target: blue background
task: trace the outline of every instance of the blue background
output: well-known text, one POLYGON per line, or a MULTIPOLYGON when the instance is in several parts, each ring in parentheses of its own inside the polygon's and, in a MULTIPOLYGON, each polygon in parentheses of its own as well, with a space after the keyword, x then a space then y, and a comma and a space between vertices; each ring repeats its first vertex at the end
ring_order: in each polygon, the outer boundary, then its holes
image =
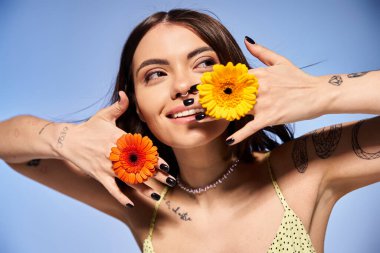
MULTIPOLYGON (((243 36, 248 35, 258 42, 290 58, 299 67, 320 61, 324 62, 304 70, 316 76, 332 73, 348 73, 380 68, 379 32, 380 22, 380 2, 375 0, 317 1, 220 1, 132 1, 128 0, 120 1, 37 1, 0 0, 0 121, 18 114, 31 114, 51 120, 74 120, 86 118, 108 103, 111 88, 116 76, 121 49, 131 29, 147 16, 156 11, 182 7, 213 11, 233 34, 243 48, 243 36), (78 112, 91 105, 88 109, 78 112)), ((128 228, 118 221, 94 209, 49 189, 18 174, 0 161, 0 253, 89 252, 140 252, 128 228)), ((333 210, 327 232, 325 252, 380 252, 378 229, 380 222, 379 183, 356 191, 341 199, 333 210)), ((364 118, 371 115, 328 115, 313 120, 296 123, 296 136, 318 127, 340 122, 364 118)), ((262 65, 243 49, 254 66, 262 65)))

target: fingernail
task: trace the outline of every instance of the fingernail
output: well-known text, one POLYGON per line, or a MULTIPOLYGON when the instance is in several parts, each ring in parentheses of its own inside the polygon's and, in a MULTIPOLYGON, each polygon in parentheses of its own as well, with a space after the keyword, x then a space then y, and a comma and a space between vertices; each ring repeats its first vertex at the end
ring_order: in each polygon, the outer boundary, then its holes
POLYGON ((169 173, 170 168, 169 167, 169 166, 165 164, 162 164, 159 166, 161 170, 167 173, 169 173))
POLYGON ((192 98, 188 99, 183 100, 183 104, 186 106, 192 105, 194 103, 194 99, 192 98))
POLYGON ((170 177, 169 176, 166 180, 166 182, 169 186, 173 187, 177 184, 176 180, 170 177))
POLYGON ((195 119, 199 121, 200 120, 204 119, 206 117, 205 113, 202 112, 202 113, 197 114, 195 117, 195 119))
POLYGON ((248 36, 245 36, 245 39, 251 44, 256 44, 254 40, 248 36))
POLYGON ((161 198, 159 194, 155 193, 152 193, 151 196, 151 198, 157 201, 161 199, 159 198, 161 198))
POLYGON ((230 138, 225 141, 227 145, 232 145, 230 144, 234 143, 235 140, 232 138, 230 138))
POLYGON ((190 87, 189 92, 193 94, 196 94, 198 92, 197 88, 196 88, 198 84, 194 84, 194 85, 190 87))
POLYGON ((119 94, 118 95, 118 102, 120 102, 121 98, 119 94))
POLYGON ((27 164, 27 166, 35 167, 39 165, 41 160, 42 159, 32 159, 34 160, 30 160, 27 164))
POLYGON ((133 208, 135 206, 130 203, 128 203, 125 205, 129 208, 133 208))

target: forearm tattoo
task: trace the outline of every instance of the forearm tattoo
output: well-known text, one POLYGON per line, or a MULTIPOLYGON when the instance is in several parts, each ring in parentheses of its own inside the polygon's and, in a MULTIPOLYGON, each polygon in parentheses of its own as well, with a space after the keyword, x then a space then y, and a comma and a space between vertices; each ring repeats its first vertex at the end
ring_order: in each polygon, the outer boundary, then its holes
POLYGON ((31 161, 27 162, 27 166, 31 167, 35 167, 39 166, 41 159, 32 159, 34 160, 29 160, 31 161))
POLYGON ((352 131, 352 146, 353 150, 358 157, 362 159, 369 160, 371 160, 376 159, 380 157, 380 151, 375 152, 373 153, 365 151, 360 145, 358 141, 358 139, 359 129, 364 122, 363 120, 358 122, 353 126, 352 131))
POLYGON ((367 72, 362 72, 352 73, 347 75, 348 78, 353 78, 360 77, 368 73, 370 71, 365 71, 367 72))
POLYGON ((328 131, 325 127, 321 130, 315 130, 312 134, 312 139, 313 143, 316 153, 320 158, 325 159, 331 156, 331 155, 335 150, 340 140, 342 133, 342 124, 337 124, 339 125, 334 125, 329 127, 328 131))
POLYGON ((39 132, 39 135, 43 134, 42 133, 45 129, 45 128, 51 124, 55 123, 54 122, 50 122, 45 125, 44 126, 39 132))
POLYGON ((343 82, 343 80, 339 75, 335 75, 331 77, 328 82, 329 83, 336 86, 340 86, 343 82))
POLYGON ((188 212, 182 212, 180 211, 181 207, 178 206, 174 208, 173 205, 170 200, 166 200, 165 203, 168 209, 172 211, 174 214, 178 215, 179 218, 184 221, 190 221, 193 219, 189 216, 188 212))
POLYGON ((60 133, 59 136, 57 143, 57 145, 60 149, 61 148, 63 147, 63 143, 67 134, 67 133, 69 129, 67 126, 65 126, 60 133))
POLYGON ((295 167, 300 173, 304 173, 308 166, 308 162, 307 145, 307 136, 303 136, 296 139, 294 141, 292 152, 292 159, 295 167))

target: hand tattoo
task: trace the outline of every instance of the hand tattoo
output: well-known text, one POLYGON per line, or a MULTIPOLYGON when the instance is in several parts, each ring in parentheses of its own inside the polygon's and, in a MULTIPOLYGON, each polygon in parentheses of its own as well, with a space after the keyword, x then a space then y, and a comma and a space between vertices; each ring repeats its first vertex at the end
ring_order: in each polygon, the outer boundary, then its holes
POLYGON ((294 165, 298 171, 299 172, 303 174, 308 166, 308 162, 307 145, 307 136, 303 136, 294 140, 293 148, 292 153, 292 160, 293 158, 294 165))
POLYGON ((365 122, 362 120, 361 120, 354 125, 352 129, 352 146, 353 150, 358 157, 362 159, 369 160, 371 160, 376 159, 380 157, 380 151, 372 153, 363 150, 358 141, 358 135, 360 126, 365 122))
POLYGON ((336 125, 330 126, 330 130, 325 130, 325 128, 319 131, 315 130, 312 134, 312 138, 314 147, 317 154, 319 158, 325 159, 331 156, 331 155, 335 150, 340 140, 342 132, 342 124, 338 124, 340 125, 336 125))
POLYGON ((338 86, 340 86, 343 82, 342 78, 340 76, 336 75, 332 76, 328 82, 333 85, 338 86))
POLYGON ((63 147, 63 143, 67 134, 67 131, 70 129, 66 126, 65 126, 60 133, 57 144, 58 147, 61 148, 63 147))
POLYGON ((370 71, 365 71, 367 72, 362 72, 352 73, 347 75, 348 78, 353 78, 360 77, 368 73, 370 71))

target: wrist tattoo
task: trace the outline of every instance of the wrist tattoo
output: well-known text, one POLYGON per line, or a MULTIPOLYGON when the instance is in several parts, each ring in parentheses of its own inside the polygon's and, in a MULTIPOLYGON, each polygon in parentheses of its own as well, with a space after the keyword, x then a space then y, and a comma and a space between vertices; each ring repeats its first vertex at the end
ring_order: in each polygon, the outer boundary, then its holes
POLYGON ((28 161, 26 165, 30 167, 35 167, 39 166, 41 159, 32 159, 34 160, 30 160, 29 163, 28 161))
POLYGON ((343 82, 343 80, 339 75, 335 75, 333 76, 332 76, 328 82, 329 83, 336 86, 340 86, 343 82))
POLYGON ((358 136, 359 130, 361 126, 364 122, 364 120, 361 120, 354 125, 352 129, 352 146, 353 150, 358 157, 362 159, 369 160, 371 160, 376 159, 380 157, 380 151, 375 152, 373 153, 365 151, 360 145, 358 141, 358 136))
POLYGON ((192 221, 192 219, 189 215, 188 212, 182 212, 180 211, 181 207, 178 206, 174 208, 170 200, 166 200, 165 203, 168 209, 170 210, 180 218, 181 220, 186 221, 192 221))
POLYGON ((295 168, 301 173, 304 173, 308 166, 308 162, 307 145, 307 136, 303 136, 294 140, 294 142, 292 152, 292 157, 295 168))
POLYGON ((326 130, 326 128, 324 128, 320 131, 316 130, 312 133, 312 139, 313 143, 316 153, 320 158, 325 159, 331 156, 331 155, 335 150, 340 140, 342 132, 342 124, 340 124, 336 125, 330 126, 329 130, 326 130))
POLYGON ((41 135, 44 130, 45 130, 45 128, 51 124, 55 123, 53 122, 48 122, 50 123, 45 124, 39 132, 39 135, 41 135))
POLYGON ((57 143, 57 145, 60 149, 61 148, 63 147, 63 143, 67 134, 67 133, 69 129, 67 126, 65 126, 60 133, 59 136, 57 143))
POLYGON ((353 78, 360 77, 368 73, 370 71, 365 71, 367 72, 362 72, 352 73, 347 75, 348 78, 353 78))

